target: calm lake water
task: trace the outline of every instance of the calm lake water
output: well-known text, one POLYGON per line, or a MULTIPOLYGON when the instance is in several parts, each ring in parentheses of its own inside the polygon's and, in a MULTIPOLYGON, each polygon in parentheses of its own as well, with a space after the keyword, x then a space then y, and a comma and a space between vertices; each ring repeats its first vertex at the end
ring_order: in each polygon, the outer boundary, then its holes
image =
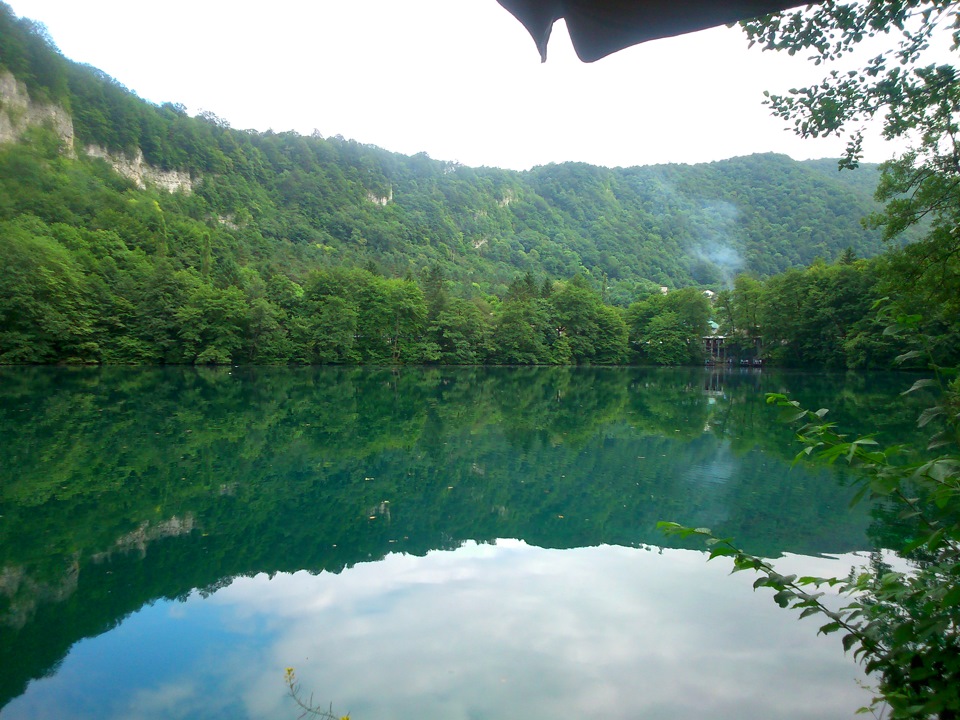
POLYGON ((786 391, 812 408, 831 407, 831 416, 853 432, 880 431, 880 438, 909 435, 916 412, 896 396, 913 381, 902 376, 647 369, 128 369, 0 368, 0 718, 295 718, 300 715, 283 686, 284 669, 291 665, 316 703, 357 720, 404 718, 849 718, 871 695, 858 686, 859 670, 835 637, 816 637, 817 619, 798 621, 722 559, 707 563, 701 545, 664 538, 654 527, 659 519, 710 527, 793 573, 843 574, 883 543, 882 508, 847 506, 853 491, 841 468, 789 467, 798 447, 762 393, 786 391))

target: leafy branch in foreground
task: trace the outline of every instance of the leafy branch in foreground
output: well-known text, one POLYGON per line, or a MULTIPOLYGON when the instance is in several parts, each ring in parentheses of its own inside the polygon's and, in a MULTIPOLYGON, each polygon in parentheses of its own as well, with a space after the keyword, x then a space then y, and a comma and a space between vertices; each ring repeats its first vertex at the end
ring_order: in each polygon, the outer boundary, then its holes
POLYGON ((911 526, 912 537, 894 550, 911 564, 908 572, 893 571, 876 553, 870 565, 843 578, 801 577, 779 574, 770 562, 739 550, 730 538, 717 538, 706 528, 691 528, 667 521, 658 525, 665 533, 682 537, 702 536, 709 547, 709 558, 731 557, 735 571, 752 570, 759 575, 753 588, 768 587, 775 591, 774 600, 782 607, 800 611, 800 617, 818 616, 825 620, 818 632, 826 634, 841 632, 844 651, 851 651, 878 683, 873 709, 888 705, 892 718, 960 718, 960 477, 960 459, 958 438, 960 381, 945 385, 939 372, 936 380, 918 380, 907 393, 940 383, 942 402, 920 414, 921 427, 940 419, 946 427, 933 438, 927 450, 940 450, 941 454, 911 462, 909 449, 901 446, 882 448, 872 436, 851 439, 839 433, 835 424, 825 420, 828 410, 809 411, 781 394, 768 394, 767 402, 780 408, 788 421, 802 423, 797 436, 805 446, 794 462, 810 459, 831 464, 841 459, 859 470, 856 481, 861 486, 853 501, 885 498, 899 508, 899 519, 911 526), (836 587, 846 603, 836 610, 824 603, 823 586, 836 587))
POLYGON ((323 720, 349 720, 349 713, 342 716, 335 714, 332 709, 332 704, 325 709, 314 704, 313 694, 306 700, 303 696, 300 684, 293 667, 286 667, 284 677, 284 681, 288 689, 288 694, 302 711, 298 718, 311 717, 319 718, 323 720))
POLYGON ((771 51, 801 53, 827 71, 821 82, 775 94, 767 93, 766 103, 776 116, 793 123, 794 133, 803 138, 850 134, 840 168, 856 168, 863 154, 864 131, 869 122, 880 127, 883 139, 898 141, 892 159, 881 167, 881 178, 875 197, 885 208, 869 217, 866 224, 882 229, 884 240, 893 240, 909 227, 917 226, 921 239, 887 255, 905 279, 899 286, 920 289, 920 307, 928 309, 944 335, 951 335, 958 312, 960 269, 960 116, 960 4, 954 0, 826 0, 742 23, 750 44, 771 51))
POLYGON ((868 0, 856 3, 839 0, 826 0, 806 7, 742 22, 750 45, 773 51, 804 52, 815 65, 833 66, 822 82, 780 94, 765 93, 775 116, 794 121, 794 131, 802 137, 818 137, 850 131, 849 146, 840 166, 855 167, 862 155, 863 125, 873 117, 881 118, 884 139, 906 138, 913 142, 913 160, 927 167, 955 174, 959 169, 957 151, 957 108, 960 97, 960 83, 953 63, 960 48, 960 5, 950 0, 868 0), (863 52, 873 56, 863 60, 863 52))

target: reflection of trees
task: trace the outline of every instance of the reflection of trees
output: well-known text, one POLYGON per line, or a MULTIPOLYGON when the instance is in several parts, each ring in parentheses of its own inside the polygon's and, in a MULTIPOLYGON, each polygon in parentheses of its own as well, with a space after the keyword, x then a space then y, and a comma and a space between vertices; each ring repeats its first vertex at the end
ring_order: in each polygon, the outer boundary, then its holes
POLYGON ((545 547, 664 543, 654 524, 666 518, 711 525, 756 553, 839 551, 863 546, 864 518, 847 514, 845 492, 830 473, 794 470, 784 483, 790 431, 774 423, 761 392, 789 386, 798 397, 833 396, 839 417, 859 416, 881 406, 885 395, 878 383, 849 394, 842 389, 857 378, 733 373, 705 386, 705 371, 622 368, 413 369, 38 369, 0 370, 0 473, 0 576, 0 665, 17 669, 0 681, 0 699, 18 695, 27 679, 46 673, 77 639, 104 631, 150 600, 183 596, 195 588, 215 589, 239 574, 298 570, 335 571, 397 551, 419 554, 473 540, 515 537, 545 547))
POLYGON ((499 412, 502 431, 512 444, 519 448, 527 448, 538 436, 553 445, 582 443, 595 435, 597 429, 614 420, 620 415, 626 398, 625 370, 614 368, 585 368, 574 371, 569 368, 518 368, 507 371, 495 371, 497 379, 494 389, 496 406, 499 412))

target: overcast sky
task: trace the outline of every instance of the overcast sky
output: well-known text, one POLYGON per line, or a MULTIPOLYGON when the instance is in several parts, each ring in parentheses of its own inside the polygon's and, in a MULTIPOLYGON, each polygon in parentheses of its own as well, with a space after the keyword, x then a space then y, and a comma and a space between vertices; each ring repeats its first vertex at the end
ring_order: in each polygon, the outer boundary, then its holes
MULTIPOLYGON (((821 79, 824 71, 801 58, 749 49, 740 29, 723 27, 633 47, 589 65, 576 59, 561 21, 554 29, 545 65, 525 29, 494 0, 279 0, 253 3, 246 0, 166 0, 160 3, 120 0, 7 0, 17 14, 43 22, 66 57, 98 67, 151 102, 182 102, 191 113, 209 109, 237 128, 340 135, 408 155, 423 151, 438 159, 517 169, 553 162, 580 161, 613 167, 672 162, 694 163, 759 152, 782 152, 796 159, 839 156, 845 144, 843 139, 799 140, 762 105, 764 90, 779 91, 821 79)), ((868 144, 866 160, 882 161, 891 153, 881 143, 868 144)))

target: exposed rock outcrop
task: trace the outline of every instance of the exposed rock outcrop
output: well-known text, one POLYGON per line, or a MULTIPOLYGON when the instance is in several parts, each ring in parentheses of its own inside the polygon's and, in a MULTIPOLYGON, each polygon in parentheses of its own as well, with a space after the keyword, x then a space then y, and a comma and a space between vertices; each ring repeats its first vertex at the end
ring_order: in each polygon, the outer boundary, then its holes
MULTIPOLYGON (((7 70, 0 70, 0 144, 19 142, 30 128, 40 126, 50 127, 60 138, 65 154, 76 158, 74 126, 70 115, 62 108, 55 104, 35 102, 30 96, 25 85, 7 70)), ((183 171, 158 169, 145 162, 142 151, 138 148, 132 159, 121 153, 114 153, 95 145, 85 147, 86 155, 104 159, 120 174, 134 182, 139 188, 144 189, 150 184, 169 192, 182 191, 189 194, 193 189, 193 179, 188 172, 183 171)))
POLYGON ((391 186, 386 195, 379 195, 371 191, 368 191, 367 198, 370 202, 384 206, 393 201, 393 190, 391 186))
MULTIPOLYGON (((80 559, 78 554, 69 558, 63 571, 55 580, 39 579, 32 576, 27 568, 19 566, 0 566, 0 614, 0 626, 4 626, 19 629, 32 619, 40 605, 62 603, 76 591, 80 572, 80 559)), ((150 544, 161 539, 188 535, 197 527, 195 517, 188 513, 182 517, 176 516, 154 524, 145 521, 133 531, 116 539, 113 545, 108 551, 92 555, 90 559, 95 563, 105 562, 115 553, 135 552, 144 557, 150 544)))
POLYGON ((123 154, 112 153, 101 147, 94 145, 90 145, 85 148, 86 155, 93 157, 100 158, 108 162, 116 172, 132 181, 141 189, 145 189, 150 184, 171 193, 181 191, 187 194, 191 193, 193 189, 193 180, 189 173, 185 171, 158 169, 146 163, 142 151, 138 148, 134 157, 131 158, 123 154))
POLYGON ((32 577, 24 567, 17 566, 0 568, 0 598, 7 600, 7 609, 0 614, 0 625, 18 629, 24 626, 34 615, 40 604, 63 602, 76 591, 79 574, 79 565, 77 557, 71 557, 62 574, 56 581, 43 581, 32 577))
POLYGON ((195 518, 190 512, 183 517, 175 516, 167 520, 154 524, 143 522, 137 529, 118 538, 111 549, 106 552, 94 554, 91 559, 96 563, 105 561, 115 552, 125 553, 136 550, 142 558, 146 555, 147 547, 154 541, 165 538, 182 536, 190 534, 196 527, 195 518))
POLYGON ((26 131, 35 126, 50 126, 61 139, 65 153, 72 157, 75 155, 74 144, 74 129, 71 117, 63 108, 53 104, 37 103, 30 98, 25 85, 6 70, 0 70, 0 144, 20 141, 26 131))

